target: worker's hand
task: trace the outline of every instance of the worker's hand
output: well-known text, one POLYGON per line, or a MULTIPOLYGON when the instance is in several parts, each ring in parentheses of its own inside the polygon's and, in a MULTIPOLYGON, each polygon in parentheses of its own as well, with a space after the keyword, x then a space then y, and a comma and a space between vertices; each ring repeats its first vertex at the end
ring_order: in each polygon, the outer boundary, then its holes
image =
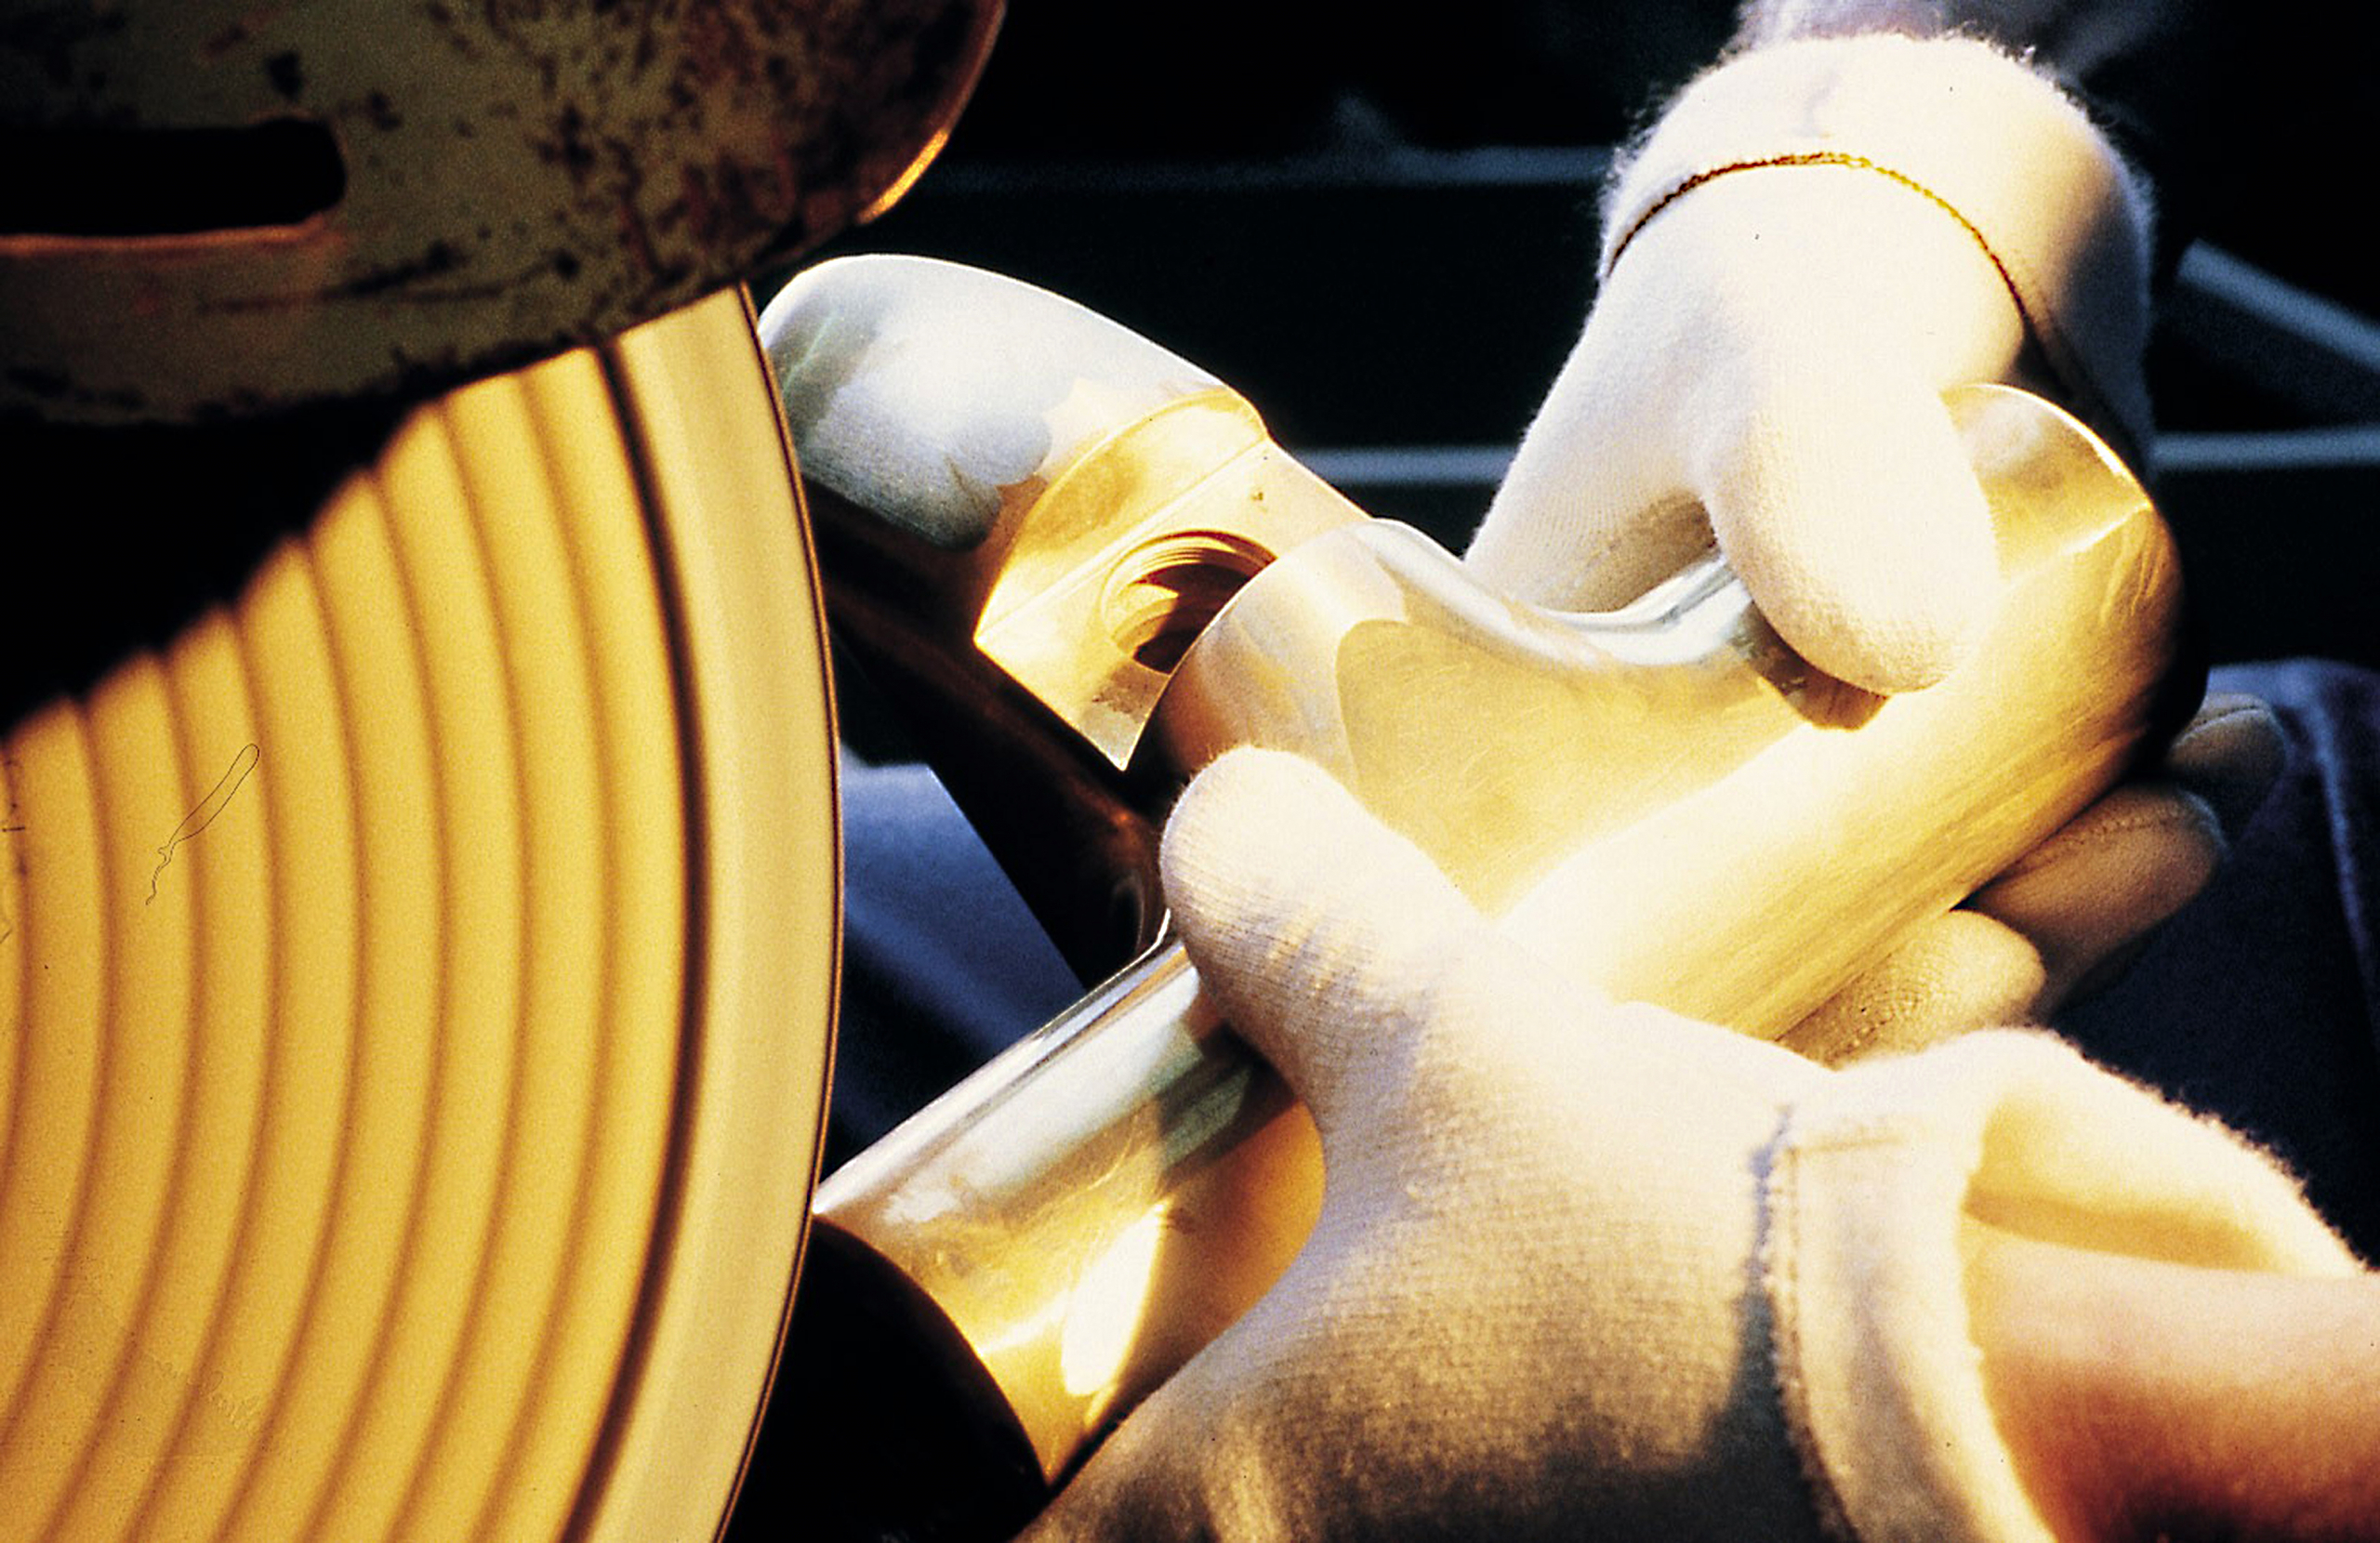
POLYGON ((1831 1065, 1878 1051, 1910 1050, 1977 1027, 2050 1021, 2059 1008, 2114 978, 2153 931, 2199 892, 2265 797, 2280 770, 2283 745, 2270 706, 2253 697, 2228 692, 2210 697, 2175 738, 2153 774, 2118 787, 1956 909, 1921 928, 1785 1035, 1783 1044, 1831 1065))
POLYGON ((1759 1312, 1749 1307, 1764 1156, 1793 1090, 1832 1075, 1773 1047, 1646 1009, 1603 1006, 1494 931, 1419 852, 1371 822, 1318 770, 1276 752, 1229 754, 1192 785, 1170 824, 1165 855, 1168 895, 1206 988, 1313 1113, 1321 1136, 1327 1186, 1318 1227, 1277 1286, 1131 1416, 1060 1497, 1034 1538, 1573 1537, 1589 1516, 1616 1536, 1813 1538, 1819 1534, 1779 1411, 1759 1312))
POLYGON ((1206 990, 1312 1111, 1327 1174, 1316 1230, 1274 1289, 1122 1422, 1027 1535, 1030 1543, 1089 1539, 1675 1537, 2049 1541, 1997 1428, 1965 1310, 1963 1215, 1987 1216, 2004 1233, 2223 1269, 2345 1274, 2354 1263, 2279 1172, 2209 1123, 2181 1114, 2038 1034, 1989 1034, 1843 1071, 1655 1009, 1606 1002, 1487 923, 1414 849, 1380 826, 1315 767, 1275 752, 1242 749, 1218 759, 1184 794, 1166 831, 1167 894, 1206 990))
MULTIPOLYGON (((1592 314, 1469 552, 1468 561, 1497 587, 1556 606, 1603 610, 1633 599, 1713 537, 1778 633, 1820 669, 1877 692, 1923 689, 1958 664, 1996 604, 1999 582, 1989 513, 1939 398, 1958 382, 2011 379, 2051 393, 2128 449, 2145 434, 2147 216, 2122 166, 2086 119, 2046 81, 1978 42, 1879 35, 1782 44, 1742 56, 1697 81, 1626 159, 1606 202, 1605 277, 1592 314)), ((2185 903, 2209 877, 2224 847, 2216 807, 2254 802, 2276 760, 2270 715, 2232 707, 2178 745, 2169 777, 2128 786, 2094 808, 1962 910, 1929 926, 1805 1023, 1788 1042, 1830 1062, 1877 1048, 1908 1048, 1969 1027, 2042 1017, 2185 903)))
POLYGON ((2016 307, 1986 254, 1960 225, 1908 189, 1860 169, 1780 167, 1718 179, 1686 195, 1644 226, 1604 284, 1581 338, 1553 387, 1467 555, 1471 564, 1501 591, 1567 609, 1604 610, 1631 600, 1679 567, 1713 536, 1778 632, 1820 669, 1873 691, 1903 691, 1929 684, 1948 671, 1985 622, 2000 579, 1988 510, 1939 395, 1955 382, 2001 380, 2016 362, 2024 331, 2016 307))
POLYGON ((1627 162, 1606 199, 1603 284, 1582 336, 1542 407, 1467 557, 1487 581, 1511 594, 1567 609, 1605 609, 1635 598, 1713 537, 1783 639, 1824 671, 1880 692, 1922 688, 1953 666, 1989 615, 1998 582, 1989 516, 1939 398, 1953 384, 2026 378, 2119 439, 2138 432, 2148 231, 2121 166, 2087 122, 2043 79, 1977 43, 1877 36, 1783 45, 1726 63, 1686 90, 1627 162))

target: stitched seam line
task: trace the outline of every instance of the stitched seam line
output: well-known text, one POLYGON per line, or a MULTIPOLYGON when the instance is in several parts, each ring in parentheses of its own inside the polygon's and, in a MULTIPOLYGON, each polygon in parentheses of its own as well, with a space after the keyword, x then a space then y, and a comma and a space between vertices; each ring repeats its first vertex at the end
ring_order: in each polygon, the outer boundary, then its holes
POLYGON ((1786 1114, 1765 1153, 1768 1173, 1763 1194, 1765 1236, 1758 1246, 1757 1268, 1765 1299, 1770 1341, 1767 1370, 1796 1466, 1804 1480, 1823 1535, 1846 1541, 1857 1538, 1844 1496, 1821 1449, 1820 1436, 1810 1416, 1811 1397, 1805 1376, 1806 1358, 1803 1332, 1800 1160, 1792 1140, 1793 1116, 1786 1114))

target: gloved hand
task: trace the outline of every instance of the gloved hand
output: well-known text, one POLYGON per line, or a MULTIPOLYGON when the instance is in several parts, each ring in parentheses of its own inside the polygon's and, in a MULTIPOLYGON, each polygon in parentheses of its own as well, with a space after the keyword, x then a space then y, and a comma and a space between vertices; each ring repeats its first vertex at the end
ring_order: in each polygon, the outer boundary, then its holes
POLYGON ((2048 1537, 2006 1462, 1965 1330, 1958 1218, 1969 1194, 1986 1196, 1993 1223, 2022 1233, 2037 1220, 2143 1257, 2173 1253, 2236 1268, 2351 1268, 2283 1178, 2222 1136, 2030 1034, 1973 1035, 1940 1052, 1844 1072, 1655 1009, 1605 1004, 1491 928, 1416 851, 1370 820, 1318 770, 1272 751, 1236 751, 1217 761, 1185 793, 1166 833, 1167 893, 1206 987, 1310 1108, 1320 1134, 1327 1182, 1317 1229, 1273 1291, 1132 1414, 1057 1498, 1028 1539, 1533 1537, 1818 1538, 1826 1514, 1865 1540, 2048 1537))
POLYGON ((1319 771, 1273 752, 1236 752, 1194 783, 1169 824, 1165 877, 1186 945, 1226 1014, 1310 1107, 1321 1134, 1327 1189, 1318 1227, 1276 1289, 1135 1413, 1062 1495, 1034 1538, 1576 1536, 1580 1516, 1608 1520, 1614 1536, 1817 1537, 1815 1520, 1743 1299, 1758 1235, 1759 1167, 1791 1094, 1825 1073, 1777 1048, 1641 1009, 1581 1014, 1577 994, 1488 927, 1419 853, 1369 823, 1319 771))
POLYGON ((1938 397, 1953 384, 2001 379, 2035 385, 2122 442, 2144 431, 2149 219, 2122 165, 2081 112, 2042 77, 1978 42, 1876 35, 1785 44, 1725 63, 1688 87, 1624 163, 1606 196, 1601 287, 1582 336, 1550 392, 1467 555, 1472 565, 1503 591, 1563 608, 1594 609, 1633 599, 1713 535, 1771 624, 1815 666, 1858 686, 1887 692, 1930 684, 1954 664, 1989 611, 1997 579, 1987 514, 1938 397))
MULTIPOLYGON (((1920 689, 1955 666, 1994 604, 1998 581, 1988 513, 1939 398, 1961 381, 2014 380, 2061 400, 2124 447, 2144 437, 2149 216, 2122 165, 2080 111, 2029 68, 1973 40, 1875 35, 1778 44, 1723 64, 1689 87, 1626 159, 1606 197, 1603 284, 1592 312, 1466 558, 1496 587, 1556 606, 1600 609, 1632 599, 1713 537, 1778 633, 1821 669, 1877 692, 1920 689)), ((2253 806, 2279 760, 2269 714, 2227 702, 2211 705, 2163 777, 2120 789, 1963 909, 1926 928, 1788 1038, 1797 1048, 1831 1062, 1873 1048, 1905 1048, 1982 1024, 2042 1017, 2185 903, 2211 876, 2225 844, 2219 807, 2253 806)))

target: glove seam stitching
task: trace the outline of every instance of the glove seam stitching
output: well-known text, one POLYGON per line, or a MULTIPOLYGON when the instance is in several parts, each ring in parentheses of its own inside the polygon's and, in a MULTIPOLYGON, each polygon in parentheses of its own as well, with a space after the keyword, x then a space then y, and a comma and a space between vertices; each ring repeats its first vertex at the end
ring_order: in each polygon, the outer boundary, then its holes
POLYGON ((1766 1155, 1768 1169, 1763 1197, 1765 1235, 1759 1246, 1759 1267, 1766 1300, 1771 1384, 1777 1395, 1788 1437, 1822 1534, 1829 1538, 1849 1540, 1856 1536, 1848 1511, 1808 1407, 1800 1319, 1801 1287, 1797 1154, 1790 1113, 1770 1141, 1766 1155))

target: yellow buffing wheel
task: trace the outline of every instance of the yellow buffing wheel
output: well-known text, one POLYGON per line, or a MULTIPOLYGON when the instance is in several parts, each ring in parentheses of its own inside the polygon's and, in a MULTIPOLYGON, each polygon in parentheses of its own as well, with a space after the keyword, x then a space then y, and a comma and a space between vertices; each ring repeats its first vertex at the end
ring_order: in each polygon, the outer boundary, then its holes
POLYGON ((766 1393, 814 1176, 832 1020, 838 881, 831 724, 819 601, 774 398, 742 296, 728 292, 589 349, 472 386, 422 408, 232 600, 85 693, 16 722, 0 751, 0 1532, 72 1540, 704 1539, 720 1528, 766 1393))

